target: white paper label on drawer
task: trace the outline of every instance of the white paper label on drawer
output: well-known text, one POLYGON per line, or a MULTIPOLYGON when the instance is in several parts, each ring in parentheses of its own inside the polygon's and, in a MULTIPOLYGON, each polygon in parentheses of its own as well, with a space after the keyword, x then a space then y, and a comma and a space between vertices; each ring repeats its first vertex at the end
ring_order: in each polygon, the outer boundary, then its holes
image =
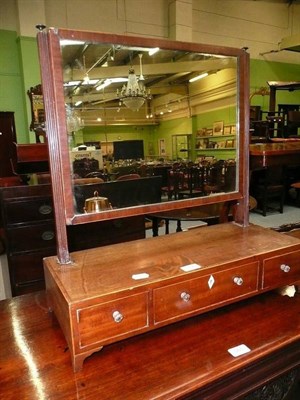
POLYGON ((184 272, 188 272, 202 268, 201 267, 201 266, 197 264, 193 263, 194 264, 191 264, 180 267, 180 269, 184 271, 184 272))
POLYGON ((137 280, 145 279, 149 278, 149 274, 147 273, 140 273, 138 274, 134 274, 132 275, 132 279, 137 280))
POLYGON ((245 354, 251 351, 245 344, 240 344, 242 345, 239 345, 230 349, 228 349, 228 351, 233 357, 237 357, 241 355, 245 354))

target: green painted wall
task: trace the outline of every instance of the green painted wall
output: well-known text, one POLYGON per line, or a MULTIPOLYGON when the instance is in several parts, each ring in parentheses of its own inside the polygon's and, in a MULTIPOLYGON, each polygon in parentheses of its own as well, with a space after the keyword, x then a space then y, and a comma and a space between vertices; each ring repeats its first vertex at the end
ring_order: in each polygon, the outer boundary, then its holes
MULTIPOLYGON (((26 92, 30 87, 40 83, 40 73, 36 38, 18 37, 16 32, 0 30, 0 111, 14 111, 18 139, 19 143, 34 142, 34 134, 29 131, 30 117, 30 103, 26 92)), ((223 120, 225 124, 230 123, 234 120, 235 110, 231 108, 211 112, 192 118, 177 119, 173 121, 166 121, 157 126, 144 127, 140 126, 132 127, 117 126, 108 128, 98 127, 90 127, 84 128, 83 137, 79 132, 76 136, 75 142, 94 140, 108 141, 132 139, 144 139, 146 155, 150 147, 154 155, 158 153, 158 139, 165 139, 167 153, 171 155, 172 143, 172 135, 193 133, 192 149, 195 147, 195 134, 199 128, 212 126, 214 121, 223 120)), ((250 60, 250 92, 261 87, 267 87, 267 80, 300 81, 300 65, 280 63, 257 60, 250 60)), ((293 93, 279 92, 277 98, 279 103, 300 104, 300 90, 293 93)), ((268 110, 269 102, 269 96, 254 96, 251 101, 251 105, 260 105, 264 110, 268 110)))
POLYGON ((159 154, 158 147, 158 143, 160 139, 164 139, 166 148, 166 156, 172 157, 172 139, 173 135, 192 134, 192 118, 180 118, 176 119, 167 121, 163 121, 160 125, 153 127, 154 139, 154 152, 157 156, 159 154))
POLYGON ((81 143, 84 141, 92 141, 111 142, 123 140, 144 140, 144 153, 149 155, 149 149, 153 149, 153 139, 154 135, 152 126, 109 126, 105 127, 100 126, 98 127, 85 127, 82 132, 76 133, 74 142, 77 144, 81 143))
POLYGON ((29 142, 35 142, 35 137, 34 133, 29 131, 28 127, 30 126, 31 120, 31 113, 29 97, 28 98, 27 92, 29 88, 35 86, 41 82, 40 72, 40 68, 38 54, 37 43, 35 38, 25 37, 21 37, 19 40, 19 50, 21 63, 22 67, 23 89, 22 93, 23 97, 23 101, 26 105, 25 115, 26 127, 24 131, 26 131, 29 142))
POLYGON ((17 136, 18 142, 27 142, 28 137, 27 134, 27 122, 25 118, 25 108, 23 90, 23 84, 21 63, 19 51, 19 44, 16 32, 0 30, 0 111, 10 111, 14 112, 17 136))
MULTIPOLYGON (((264 87, 268 88, 267 81, 300 81, 300 65, 256 60, 250 60, 250 93, 259 88, 264 87)), ((300 104, 300 90, 292 92, 282 91, 277 91, 277 104, 300 104)), ((254 95, 251 100, 251 105, 260 105, 264 111, 268 111, 269 107, 269 96, 264 96, 254 95)))

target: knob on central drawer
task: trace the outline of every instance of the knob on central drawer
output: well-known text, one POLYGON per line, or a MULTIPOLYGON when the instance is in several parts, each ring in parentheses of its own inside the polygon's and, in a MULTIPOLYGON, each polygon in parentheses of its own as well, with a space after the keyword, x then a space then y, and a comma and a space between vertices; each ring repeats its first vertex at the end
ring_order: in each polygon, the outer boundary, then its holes
POLYGON ((280 267, 280 268, 283 272, 288 273, 290 270, 290 266, 285 264, 282 264, 280 267))
POLYGON ((123 315, 118 311, 114 311, 112 315, 113 318, 116 323, 120 323, 123 319, 123 315))
POLYGON ((183 301, 187 302, 189 301, 191 297, 189 293, 185 292, 182 292, 180 296, 183 301))
POLYGON ((240 277, 234 277, 233 281, 235 281, 233 282, 239 286, 241 286, 243 283, 243 279, 240 277))

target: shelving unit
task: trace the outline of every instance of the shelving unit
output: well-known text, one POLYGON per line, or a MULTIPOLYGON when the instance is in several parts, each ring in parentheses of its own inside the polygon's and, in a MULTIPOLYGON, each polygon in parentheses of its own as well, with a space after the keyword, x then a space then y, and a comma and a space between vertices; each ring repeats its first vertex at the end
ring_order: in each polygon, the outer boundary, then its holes
POLYGON ((203 147, 194 149, 196 156, 208 154, 213 156, 216 152, 217 158, 231 158, 236 150, 235 142, 236 140, 236 134, 230 134, 222 135, 197 136, 196 137, 196 143, 200 141, 207 141, 207 145, 210 142, 220 143, 223 142, 222 147, 203 147), (234 145, 227 147, 225 142, 232 140, 234 145))

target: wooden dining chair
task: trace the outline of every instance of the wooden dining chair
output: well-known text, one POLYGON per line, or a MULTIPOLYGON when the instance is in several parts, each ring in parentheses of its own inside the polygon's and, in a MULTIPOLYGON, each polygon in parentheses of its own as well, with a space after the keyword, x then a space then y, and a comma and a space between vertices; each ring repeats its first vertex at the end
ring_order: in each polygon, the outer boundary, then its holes
POLYGON ((257 171, 253 171, 251 176, 250 189, 250 193, 257 201, 257 209, 261 211, 263 216, 266 216, 268 210, 274 210, 283 213, 285 196, 286 189, 285 188, 285 177, 284 170, 282 166, 270 166, 257 171))

